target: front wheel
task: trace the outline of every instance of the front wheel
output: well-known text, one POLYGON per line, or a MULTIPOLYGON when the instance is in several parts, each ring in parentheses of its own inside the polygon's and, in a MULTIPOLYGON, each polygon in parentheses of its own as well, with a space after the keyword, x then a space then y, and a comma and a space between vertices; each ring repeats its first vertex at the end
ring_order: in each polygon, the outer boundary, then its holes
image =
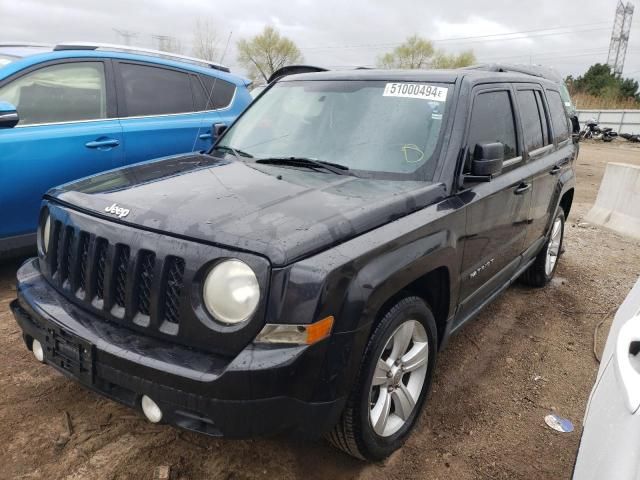
POLYGON ((546 285, 553 277, 557 268, 558 260, 562 250, 564 234, 565 218, 563 209, 559 208, 552 224, 548 240, 543 248, 537 256, 534 262, 525 272, 522 277, 523 282, 528 285, 535 287, 541 287, 546 285))
POLYGON ((357 458, 374 461, 383 459, 401 447, 409 435, 418 418, 430 386, 435 364, 437 339, 437 332, 434 318, 429 308, 423 300, 417 297, 410 296, 401 300, 387 311, 370 337, 356 382, 340 420, 327 439, 335 446, 357 458))

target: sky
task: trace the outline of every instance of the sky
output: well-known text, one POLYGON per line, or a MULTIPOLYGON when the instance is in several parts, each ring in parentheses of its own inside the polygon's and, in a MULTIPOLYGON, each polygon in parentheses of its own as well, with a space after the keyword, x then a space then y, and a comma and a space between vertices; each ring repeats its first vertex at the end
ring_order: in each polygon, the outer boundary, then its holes
MULTIPOLYGON (((178 39, 186 55, 191 53, 195 28, 198 21, 214 26, 220 42, 220 61, 238 73, 244 73, 236 58, 236 41, 258 34, 267 25, 273 26, 299 46, 306 63, 333 68, 376 65, 377 58, 415 33, 434 41, 436 47, 452 53, 472 49, 480 62, 535 63, 554 67, 562 74, 580 75, 595 62, 606 63, 617 0, 542 0, 532 1, 478 0, 432 1, 418 0, 295 0, 287 1, 225 0, 0 0, 0 42, 17 41, 52 43, 77 40, 110 43, 124 43, 115 29, 136 32, 131 44, 151 48, 158 47, 153 35, 168 35, 178 39), (230 35, 229 47, 224 48, 230 35)), ((632 0, 636 7, 623 75, 640 80, 640 0, 632 0)))

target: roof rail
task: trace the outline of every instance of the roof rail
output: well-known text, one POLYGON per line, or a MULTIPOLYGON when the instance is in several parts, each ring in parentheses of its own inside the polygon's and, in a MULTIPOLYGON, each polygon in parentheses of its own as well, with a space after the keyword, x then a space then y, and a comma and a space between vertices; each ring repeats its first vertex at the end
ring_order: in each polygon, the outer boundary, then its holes
POLYGON ((29 42, 0 42, 0 48, 5 47, 32 47, 47 48, 51 48, 54 47, 50 44, 39 43, 29 42))
POLYGON ((488 63, 486 64, 479 64, 467 67, 463 67, 460 69, 468 69, 481 70, 495 72, 519 73, 534 76, 551 80, 558 83, 563 82, 562 78, 553 68, 540 65, 498 63, 488 63))
POLYGON ((175 60, 198 65, 203 65, 207 67, 225 72, 230 72, 229 68, 220 64, 206 60, 188 56, 163 51, 123 45, 101 43, 81 42, 69 42, 59 44, 54 47, 54 51, 77 50, 93 50, 112 51, 152 56, 159 57, 171 60, 175 60))

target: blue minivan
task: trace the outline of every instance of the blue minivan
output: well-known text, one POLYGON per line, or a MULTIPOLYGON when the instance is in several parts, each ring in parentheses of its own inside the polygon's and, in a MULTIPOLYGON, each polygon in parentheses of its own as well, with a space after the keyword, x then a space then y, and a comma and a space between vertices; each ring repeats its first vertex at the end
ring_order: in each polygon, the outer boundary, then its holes
POLYGON ((53 47, 30 45, 0 45, 0 208, 4 215, 0 227, 0 259, 33 248, 41 197, 49 188, 84 176, 134 163, 165 156, 207 149, 214 140, 216 124, 230 125, 252 100, 248 90, 251 81, 230 73, 228 68, 208 61, 156 51, 101 44, 64 44, 53 47))

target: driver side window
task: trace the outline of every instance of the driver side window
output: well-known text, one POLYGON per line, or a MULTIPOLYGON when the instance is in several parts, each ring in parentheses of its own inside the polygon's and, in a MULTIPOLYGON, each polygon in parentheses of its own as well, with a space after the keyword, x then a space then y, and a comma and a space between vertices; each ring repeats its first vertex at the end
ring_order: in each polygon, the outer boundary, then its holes
POLYGON ((78 62, 48 66, 29 73, 12 81, 0 89, 0 100, 8 102, 16 106, 20 117, 19 126, 102 119, 107 118, 107 108, 104 64, 100 62, 78 62))
POLYGON ((465 173, 470 172, 471 161, 476 144, 500 142, 504 145, 504 158, 505 162, 518 156, 517 141, 514 113, 510 92, 505 90, 480 93, 476 96, 473 103, 468 139, 469 152, 465 168, 465 173))

